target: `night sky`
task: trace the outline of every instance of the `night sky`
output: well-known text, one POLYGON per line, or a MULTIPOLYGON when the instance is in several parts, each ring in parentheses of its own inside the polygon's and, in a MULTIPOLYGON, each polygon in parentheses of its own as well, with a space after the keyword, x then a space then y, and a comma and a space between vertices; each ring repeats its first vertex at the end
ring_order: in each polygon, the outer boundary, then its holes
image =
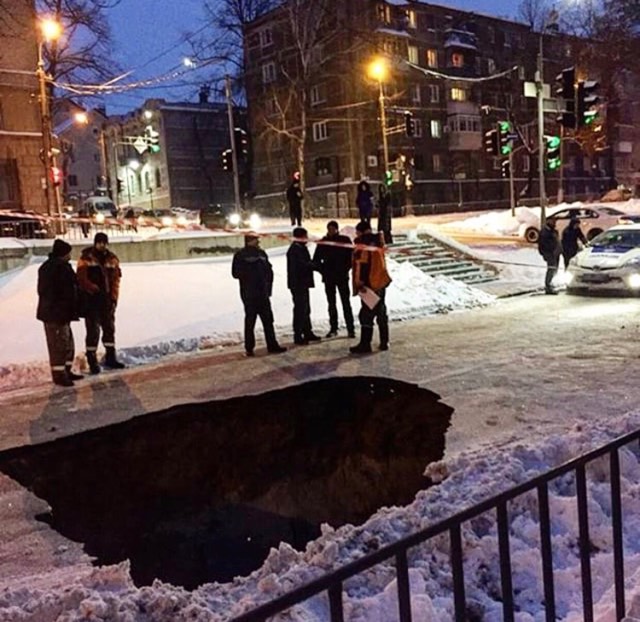
MULTIPOLYGON (((124 70, 135 70, 129 80, 137 80, 160 75, 179 65, 184 57, 189 55, 191 47, 186 40, 189 33, 196 31, 203 26, 202 0, 122 0, 118 6, 110 11, 110 16, 116 48, 115 52, 116 60, 124 70)), ((110 114, 122 114, 141 104, 146 99, 152 97, 162 97, 166 99, 181 99, 196 101, 197 85, 155 89, 144 89, 122 95, 111 95, 104 101, 110 114)), ((452 0, 434 3, 503 17, 512 15, 517 4, 504 0, 452 0)), ((206 75, 206 69, 195 71, 189 81, 198 82, 200 76, 206 75)))

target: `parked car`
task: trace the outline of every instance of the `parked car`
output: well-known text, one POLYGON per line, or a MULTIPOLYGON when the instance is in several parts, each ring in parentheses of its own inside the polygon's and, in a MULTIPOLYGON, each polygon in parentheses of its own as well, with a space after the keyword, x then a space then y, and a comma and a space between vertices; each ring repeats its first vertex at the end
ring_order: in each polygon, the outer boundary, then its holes
POLYGON ((178 207, 172 207, 170 211, 171 211, 175 218, 176 225, 181 226, 196 225, 200 223, 200 212, 195 210, 189 210, 184 208, 178 207))
POLYGON ((117 217, 118 211, 114 203, 109 197, 96 196, 94 197, 89 197, 83 204, 84 215, 92 218, 98 224, 104 223, 108 219, 117 217))
POLYGON ((159 209, 151 209, 142 211, 138 218, 138 224, 141 226, 149 226, 159 228, 172 227, 176 225, 176 217, 171 209, 163 208, 159 209))
POLYGON ((34 212, 28 211, 2 211, 0 214, 0 237, 13 237, 23 239, 45 238, 50 237, 50 226, 47 221, 34 212))
MULTIPOLYGON (((560 236, 572 217, 577 217, 580 221, 582 230, 589 241, 604 231, 618 224, 621 217, 626 216, 625 212, 608 206, 594 205, 595 206, 572 207, 564 207, 548 210, 547 216, 555 216, 557 220, 557 226, 560 236)), ((537 243, 540 234, 539 225, 530 223, 522 223, 519 233, 527 242, 537 243)))
POLYGON ((238 212, 233 205, 212 205, 200 212, 201 225, 213 229, 244 229, 259 230, 262 225, 261 217, 256 212, 248 212, 244 210, 238 212))
POLYGON ((573 258, 569 265, 567 277, 567 292, 572 293, 598 291, 618 292, 640 294, 640 224, 632 224, 613 227, 593 239, 588 245, 573 258))

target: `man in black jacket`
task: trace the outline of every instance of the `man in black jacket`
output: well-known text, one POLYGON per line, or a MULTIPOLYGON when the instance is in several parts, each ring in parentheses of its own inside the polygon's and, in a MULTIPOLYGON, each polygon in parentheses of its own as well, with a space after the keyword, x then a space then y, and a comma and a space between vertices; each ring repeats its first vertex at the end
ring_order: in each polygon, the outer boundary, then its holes
POLYGON ((296 225, 300 228, 302 220, 302 205, 303 195, 300 184, 300 175, 297 171, 293 177, 293 179, 286 192, 286 196, 289 207, 289 212, 292 226, 296 225))
POLYGON ((562 244, 562 253, 564 260, 565 271, 567 269, 571 260, 579 251, 579 242, 586 246, 587 240, 580 227, 580 221, 577 216, 572 216, 568 225, 564 230, 561 238, 562 244))
POLYGON ((327 233, 317 246, 314 254, 313 261, 321 273, 323 278, 328 305, 330 328, 327 338, 336 336, 338 332, 338 315, 336 303, 336 290, 339 292, 342 304, 344 318, 350 339, 355 337, 354 319, 350 303, 349 276, 353 252, 351 239, 347 236, 339 234, 339 227, 337 222, 332 220, 327 223, 327 233))
POLYGON ((556 218, 552 216, 547 218, 545 226, 541 229, 538 245, 538 249, 547 265, 547 269, 545 277, 545 294, 557 294, 557 291, 552 287, 552 282, 557 272, 562 249, 558 232, 556 228, 556 218))
POLYGON ((68 387, 74 385, 73 380, 81 380, 83 376, 73 373, 71 369, 75 354, 74 340, 70 322, 79 319, 78 286, 76 276, 69 262, 72 248, 64 240, 56 239, 48 259, 39 269, 37 290, 39 298, 36 317, 44 323, 45 332, 53 382, 58 385, 68 387))
POLYGON ((287 284, 293 298, 293 321, 294 343, 298 345, 306 345, 311 341, 319 341, 321 338, 313 333, 310 315, 310 299, 309 290, 314 287, 314 279, 313 275, 314 265, 311 259, 307 246, 308 235, 307 230, 301 227, 296 227, 293 231, 293 241, 287 252, 287 284))
POLYGON ((286 348, 279 345, 276 338, 274 328, 274 320, 270 300, 272 292, 273 276, 273 271, 267 255, 259 246, 259 236, 250 233, 245 236, 245 247, 234 254, 232 265, 232 276, 240 281, 240 293, 245 311, 244 336, 246 356, 254 357, 255 339, 254 331, 257 317, 259 316, 263 326, 268 353, 280 353, 285 352, 286 348))

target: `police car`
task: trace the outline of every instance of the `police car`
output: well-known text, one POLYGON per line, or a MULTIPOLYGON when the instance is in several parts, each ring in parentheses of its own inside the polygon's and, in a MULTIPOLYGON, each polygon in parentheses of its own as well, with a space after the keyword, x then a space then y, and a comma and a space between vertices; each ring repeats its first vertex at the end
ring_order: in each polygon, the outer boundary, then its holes
POLYGON ((567 290, 570 293, 593 291, 623 292, 640 294, 640 224, 615 226, 594 238, 590 243, 571 260, 566 276, 567 290))

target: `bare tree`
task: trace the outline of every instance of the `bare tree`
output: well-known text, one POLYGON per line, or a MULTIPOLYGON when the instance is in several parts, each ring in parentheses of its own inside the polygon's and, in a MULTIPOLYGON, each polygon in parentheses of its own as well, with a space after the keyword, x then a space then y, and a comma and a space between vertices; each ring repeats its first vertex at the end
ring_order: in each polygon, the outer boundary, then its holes
POLYGON ((518 18, 529 26, 533 31, 541 31, 548 19, 553 9, 549 0, 523 0, 518 8, 518 18))

